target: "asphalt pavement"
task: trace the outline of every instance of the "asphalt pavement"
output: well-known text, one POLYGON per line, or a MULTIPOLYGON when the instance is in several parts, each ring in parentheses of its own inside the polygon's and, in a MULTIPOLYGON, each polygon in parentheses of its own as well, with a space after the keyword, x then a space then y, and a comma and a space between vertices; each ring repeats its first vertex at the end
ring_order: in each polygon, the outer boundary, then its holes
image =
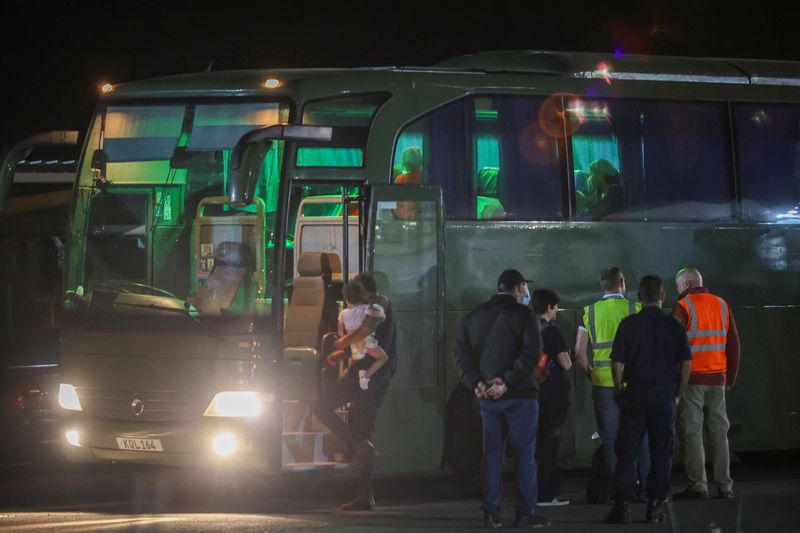
MULTIPOLYGON (((121 466, 56 466, 7 469, 0 473, 0 531, 267 531, 271 532, 320 531, 405 531, 410 530, 443 532, 473 530, 481 526, 480 502, 444 472, 424 475, 384 476, 376 480, 377 511, 347 513, 338 508, 355 490, 354 480, 335 474, 307 473, 268 478, 227 472, 121 466)), ((669 503, 669 522, 655 526, 644 523, 644 504, 635 504, 632 509, 634 523, 621 526, 602 523, 609 506, 583 503, 583 496, 588 474, 587 470, 565 472, 562 495, 573 501, 569 506, 539 510, 553 522, 548 530, 570 532, 611 531, 739 532, 800 531, 800 467, 734 465, 736 499, 669 503)), ((510 523, 513 515, 513 482, 508 478, 503 518, 510 523)), ((673 473, 673 488, 680 491, 682 474, 678 467, 673 473)))

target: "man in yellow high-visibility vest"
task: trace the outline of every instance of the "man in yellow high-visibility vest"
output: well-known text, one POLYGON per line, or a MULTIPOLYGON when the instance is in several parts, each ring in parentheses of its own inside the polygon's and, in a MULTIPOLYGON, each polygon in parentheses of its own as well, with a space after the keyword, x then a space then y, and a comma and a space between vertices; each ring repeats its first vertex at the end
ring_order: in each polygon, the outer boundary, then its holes
MULTIPOLYGON (((630 301, 625 298, 625 277, 620 267, 615 266, 601 272, 600 284, 604 294, 601 299, 584 308, 583 323, 578 329, 575 344, 576 361, 593 383, 593 400, 598 430, 603 447, 603 456, 609 476, 613 475, 616 464, 615 444, 619 430, 620 412, 614 393, 614 384, 612 376, 611 354, 614 337, 621 321, 628 316, 638 313, 641 309, 641 303, 630 301), (591 342, 593 357, 589 362, 588 346, 591 342)), ((646 436, 638 458, 638 469, 640 489, 646 479, 650 463, 646 436)))

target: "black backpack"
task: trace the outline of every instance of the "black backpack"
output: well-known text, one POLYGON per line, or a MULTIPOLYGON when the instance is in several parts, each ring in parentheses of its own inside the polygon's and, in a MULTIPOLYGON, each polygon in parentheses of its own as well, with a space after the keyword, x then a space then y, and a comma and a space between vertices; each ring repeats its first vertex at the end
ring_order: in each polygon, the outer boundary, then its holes
POLYGON ((610 497, 611 485, 611 481, 607 470, 603 452, 603 444, 593 453, 590 475, 585 494, 585 498, 588 503, 606 503, 610 497))

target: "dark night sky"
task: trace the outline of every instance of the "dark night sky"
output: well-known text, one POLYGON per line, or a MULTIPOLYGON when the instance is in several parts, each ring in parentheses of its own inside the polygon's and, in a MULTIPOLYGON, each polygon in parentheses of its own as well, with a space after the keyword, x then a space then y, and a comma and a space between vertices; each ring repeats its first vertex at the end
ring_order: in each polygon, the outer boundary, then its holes
POLYGON ((743 57, 800 60, 800 41, 795 20, 768 2, 752 2, 745 8, 734 2, 677 2, 642 0, 629 7, 603 7, 604 2, 573 2, 567 1, 483 2, 484 8, 472 9, 461 3, 375 1, 368 5, 343 2, 269 1, 176 2, 143 0, 59 3, 7 0, 0 4, 2 34, 0 124, 0 146, 36 131, 65 128, 86 129, 101 81, 121 82, 183 72, 203 71, 213 58, 215 69, 330 66, 427 65, 452 56, 488 49, 532 49, 610 52, 619 47, 623 52, 696 56, 743 57))

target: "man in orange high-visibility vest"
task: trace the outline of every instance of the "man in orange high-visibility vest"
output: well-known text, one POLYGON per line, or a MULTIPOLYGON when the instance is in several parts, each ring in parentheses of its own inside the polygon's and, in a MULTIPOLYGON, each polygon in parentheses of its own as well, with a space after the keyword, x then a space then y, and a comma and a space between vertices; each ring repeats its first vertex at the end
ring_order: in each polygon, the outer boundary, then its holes
POLYGON ((678 405, 677 431, 684 453, 684 464, 688 483, 684 491, 673 496, 674 500, 692 500, 709 498, 708 483, 705 470, 705 455, 703 441, 704 428, 707 434, 713 469, 713 481, 717 488, 719 498, 734 498, 733 482, 730 476, 730 455, 727 434, 730 426, 726 412, 725 392, 734 386, 739 368, 740 346, 736 325, 729 305, 725 300, 712 294, 703 285, 702 275, 696 268, 688 267, 679 271, 676 276, 676 283, 680 298, 672 314, 686 329, 692 355, 691 373, 688 386, 678 405))

